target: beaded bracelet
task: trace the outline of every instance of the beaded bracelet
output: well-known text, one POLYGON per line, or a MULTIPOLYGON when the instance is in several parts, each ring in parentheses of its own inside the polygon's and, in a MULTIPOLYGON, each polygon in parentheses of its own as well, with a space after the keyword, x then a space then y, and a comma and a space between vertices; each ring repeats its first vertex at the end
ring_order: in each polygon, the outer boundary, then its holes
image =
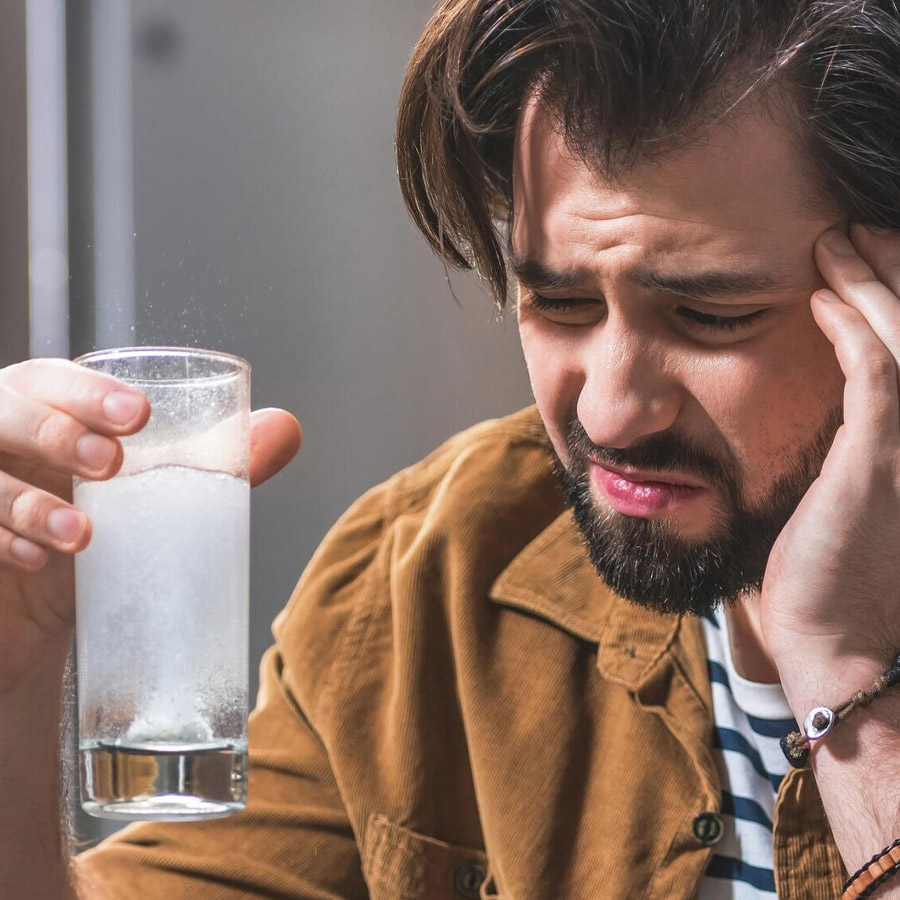
POLYGON ((860 900, 871 895, 876 889, 900 870, 900 838, 874 856, 850 877, 844 885, 842 900, 860 900))
POLYGON ((833 730, 834 726, 849 716, 855 709, 867 706, 890 687, 900 682, 900 654, 891 667, 878 677, 867 690, 857 691, 847 700, 833 708, 822 706, 813 708, 806 717, 802 731, 792 732, 782 737, 780 743, 781 748, 789 763, 796 768, 804 768, 808 760, 811 743, 825 737, 833 730))

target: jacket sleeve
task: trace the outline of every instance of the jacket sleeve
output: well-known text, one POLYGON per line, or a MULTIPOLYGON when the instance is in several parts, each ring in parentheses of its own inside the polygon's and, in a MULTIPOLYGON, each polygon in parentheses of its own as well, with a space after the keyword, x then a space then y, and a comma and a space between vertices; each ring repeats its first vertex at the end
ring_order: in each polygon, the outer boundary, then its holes
POLYGON ((249 797, 246 809, 232 818, 186 823, 140 823, 131 825, 74 859, 73 876, 83 900, 263 900, 368 900, 357 843, 329 758, 327 734, 329 680, 340 667, 340 651, 379 548, 383 528, 378 491, 365 496, 340 520, 312 559, 289 604, 274 625, 276 644, 262 657, 259 699, 249 722, 249 797), (283 626, 284 620, 300 616, 306 625, 299 640, 297 629, 283 626))

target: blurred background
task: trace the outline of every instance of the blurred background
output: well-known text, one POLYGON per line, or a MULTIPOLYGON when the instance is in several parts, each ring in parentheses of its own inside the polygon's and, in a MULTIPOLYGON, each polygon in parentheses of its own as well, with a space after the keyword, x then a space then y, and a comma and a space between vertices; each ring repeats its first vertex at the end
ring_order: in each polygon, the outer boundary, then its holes
MULTIPOLYGON (((252 362, 254 406, 280 406, 295 412, 305 428, 304 449, 294 465, 254 492, 252 528, 252 690, 256 693, 256 661, 271 640, 269 626, 328 527, 357 496, 472 423, 511 412, 531 402, 513 320, 499 321, 488 296, 470 276, 453 276, 454 300, 443 268, 414 231, 401 204, 393 152, 395 108, 405 63, 433 7, 430 0, 88 0, 5 0, 0 7, 0 104, 5 120, 0 145, 0 365, 33 356, 73 356, 95 348, 139 344, 172 344, 223 349, 252 362)), ((107 824, 76 813, 75 828, 87 845, 110 830, 107 824)))

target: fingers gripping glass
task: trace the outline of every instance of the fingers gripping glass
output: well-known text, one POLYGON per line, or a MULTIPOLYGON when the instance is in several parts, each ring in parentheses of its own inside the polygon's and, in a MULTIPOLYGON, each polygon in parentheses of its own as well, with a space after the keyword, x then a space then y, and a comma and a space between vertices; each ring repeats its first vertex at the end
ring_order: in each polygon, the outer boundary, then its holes
POLYGON ((124 462, 121 471, 109 481, 74 480, 74 503, 92 518, 91 544, 76 556, 77 658, 79 685, 79 739, 83 808, 92 815, 118 819, 184 820, 224 816, 243 808, 246 798, 246 737, 248 701, 249 447, 249 363, 227 354, 177 348, 126 348, 88 354, 75 362, 132 384, 147 396, 153 410, 145 428, 123 440, 124 462))

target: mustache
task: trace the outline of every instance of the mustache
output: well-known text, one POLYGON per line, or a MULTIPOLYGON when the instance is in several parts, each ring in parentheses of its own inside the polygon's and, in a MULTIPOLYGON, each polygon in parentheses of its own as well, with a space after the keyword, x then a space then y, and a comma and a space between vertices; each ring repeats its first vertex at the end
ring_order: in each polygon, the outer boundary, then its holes
POLYGON ((573 465, 583 469, 585 460, 589 458, 601 464, 639 469, 648 469, 662 473, 669 472, 678 472, 695 475, 706 481, 732 489, 736 482, 736 463, 729 457, 723 458, 681 434, 671 431, 651 435, 626 448, 612 448, 596 444, 590 439, 580 421, 573 419, 567 429, 567 446, 573 465))

